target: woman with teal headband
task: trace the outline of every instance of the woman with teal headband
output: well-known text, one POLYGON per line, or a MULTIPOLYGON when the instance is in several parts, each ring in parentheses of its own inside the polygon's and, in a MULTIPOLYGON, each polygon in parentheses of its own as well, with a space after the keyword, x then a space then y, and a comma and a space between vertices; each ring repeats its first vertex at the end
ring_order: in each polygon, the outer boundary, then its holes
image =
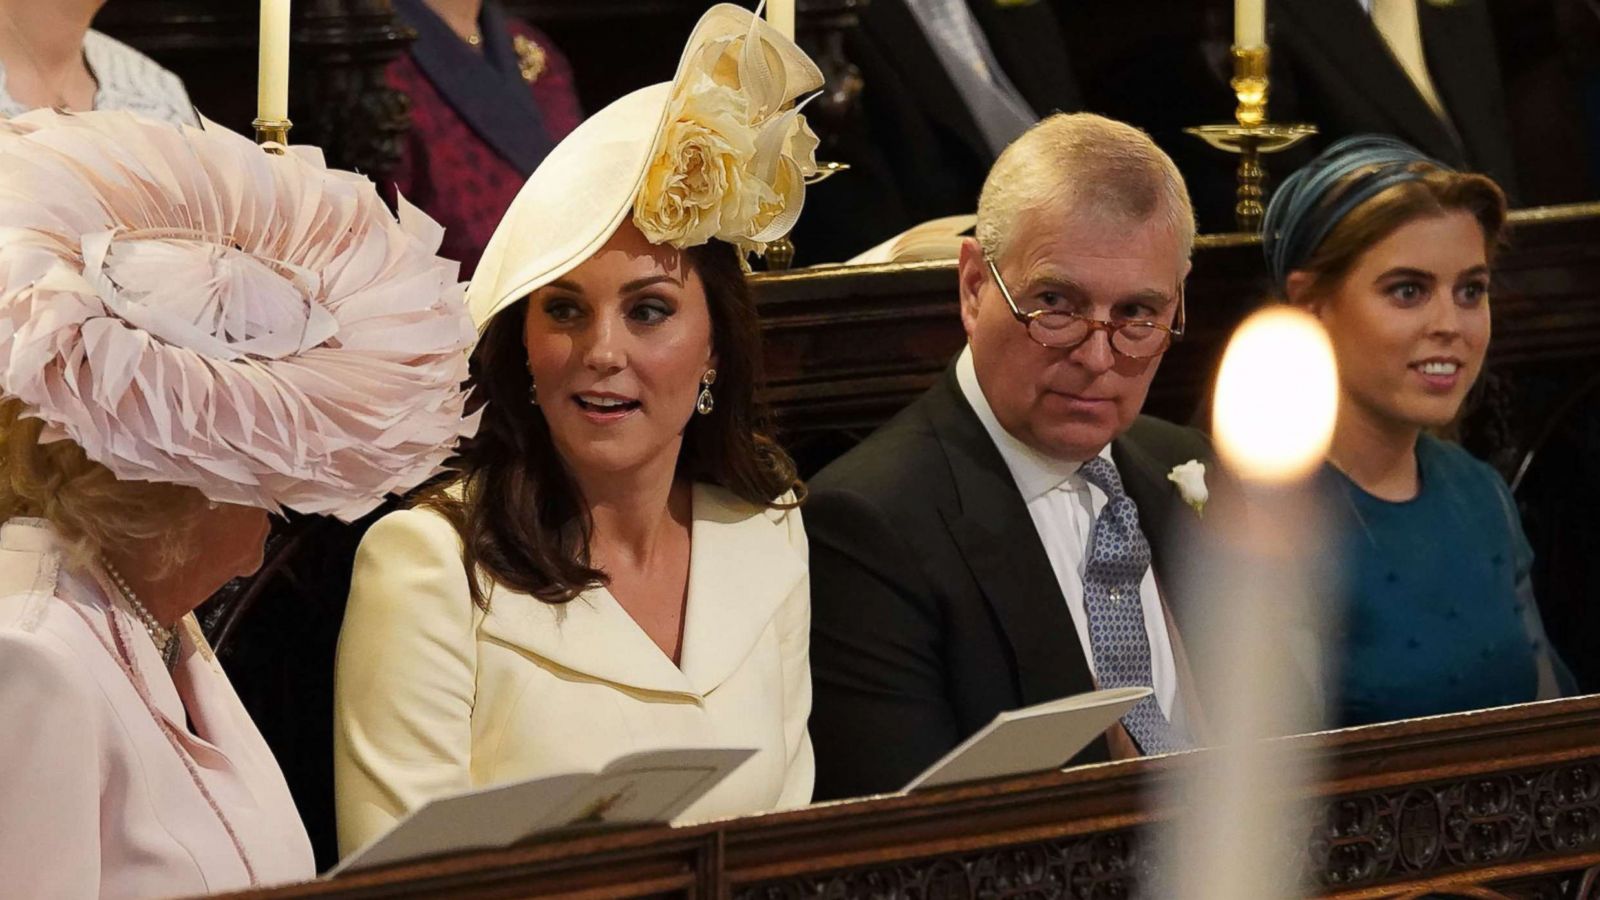
POLYGON ((1330 655, 1330 722, 1344 726, 1476 709, 1554 697, 1570 689, 1571 677, 1544 637, 1529 577, 1533 557, 1510 492, 1494 469, 1428 432, 1455 422, 1468 391, 1481 371, 1490 335, 1490 269, 1506 220, 1506 200, 1492 179, 1457 172, 1390 137, 1361 136, 1340 141, 1285 181, 1272 200, 1263 227, 1263 245, 1278 296, 1315 314, 1329 331, 1340 371, 1340 412, 1325 471, 1343 552, 1338 627, 1330 655))

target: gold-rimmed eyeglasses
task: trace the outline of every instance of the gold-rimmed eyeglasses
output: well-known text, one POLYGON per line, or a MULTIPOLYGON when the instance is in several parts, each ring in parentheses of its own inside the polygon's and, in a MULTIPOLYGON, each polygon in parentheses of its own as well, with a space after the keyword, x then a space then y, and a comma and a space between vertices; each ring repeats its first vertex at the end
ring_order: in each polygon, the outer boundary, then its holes
POLYGON ((1170 326, 1147 320, 1104 321, 1065 310, 1041 309, 1024 312, 1015 301, 992 259, 985 259, 988 268, 1015 318, 1024 325, 1031 339, 1043 346, 1056 349, 1072 349, 1083 343, 1096 329, 1105 331, 1113 351, 1128 358, 1147 359, 1159 356, 1183 335, 1185 320, 1183 289, 1181 283, 1178 290, 1178 303, 1174 323, 1170 326))

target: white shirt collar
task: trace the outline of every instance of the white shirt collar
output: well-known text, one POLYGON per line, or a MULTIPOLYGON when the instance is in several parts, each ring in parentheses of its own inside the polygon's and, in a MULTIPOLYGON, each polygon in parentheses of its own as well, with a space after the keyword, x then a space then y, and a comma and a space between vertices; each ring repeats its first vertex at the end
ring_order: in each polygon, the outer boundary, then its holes
MULTIPOLYGON (((1061 486, 1076 475, 1082 463, 1051 457, 1029 446, 1008 432, 998 421, 979 383, 969 347, 963 349, 956 362, 956 374, 959 387, 1003 458, 1025 502, 1030 502, 1061 486)), ((1106 445, 1098 455, 1110 461, 1110 446, 1106 445)))

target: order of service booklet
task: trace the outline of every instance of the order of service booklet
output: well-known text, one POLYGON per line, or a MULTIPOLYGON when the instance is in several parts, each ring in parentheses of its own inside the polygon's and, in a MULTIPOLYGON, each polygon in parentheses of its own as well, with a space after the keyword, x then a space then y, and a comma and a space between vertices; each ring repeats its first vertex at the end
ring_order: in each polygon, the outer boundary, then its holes
POLYGON ((560 774, 466 791, 425 802, 392 828, 340 862, 325 877, 429 857, 472 850, 506 847, 546 832, 608 824, 632 824, 671 821, 756 753, 753 749, 702 748, 651 750, 620 756, 596 772, 560 774))
POLYGON ((1000 713, 992 722, 950 751, 909 783, 904 792, 965 782, 1058 769, 1119 719, 1140 700, 1154 692, 1146 686, 1099 690, 1000 713))
POLYGON ((848 260, 847 264, 855 265, 953 259, 958 256, 964 234, 975 226, 976 216, 969 213, 938 218, 921 223, 848 260))

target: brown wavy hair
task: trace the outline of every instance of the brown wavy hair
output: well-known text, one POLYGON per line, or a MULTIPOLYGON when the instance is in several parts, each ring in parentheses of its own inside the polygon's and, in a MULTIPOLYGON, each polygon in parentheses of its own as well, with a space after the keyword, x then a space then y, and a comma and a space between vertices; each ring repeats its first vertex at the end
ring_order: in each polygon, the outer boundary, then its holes
POLYGON ((88 458, 80 446, 67 438, 40 444, 44 421, 31 417, 27 406, 18 398, 0 395, 0 520, 22 516, 47 520, 66 543, 69 556, 78 564, 89 564, 110 549, 136 544, 152 548, 155 574, 166 575, 192 558, 195 548, 195 529, 207 500, 197 489, 171 484, 118 479, 108 468, 88 458))
MULTIPOLYGON (((569 602, 585 590, 608 583, 606 574, 590 564, 591 519, 578 486, 565 470, 542 414, 529 401, 532 384, 523 337, 528 300, 524 299, 494 316, 473 353, 471 408, 484 408, 477 437, 464 443, 452 463, 452 476, 419 494, 414 505, 435 510, 452 523, 460 537, 473 603, 487 610, 489 591, 479 577, 554 604, 569 602)), ((804 497, 793 461, 771 436, 769 412, 755 398, 763 377, 759 324, 737 251, 730 245, 715 241, 685 251, 686 262, 700 275, 708 300, 718 372, 713 412, 690 417, 677 465, 678 477, 719 485, 757 507, 792 508, 804 497)))

